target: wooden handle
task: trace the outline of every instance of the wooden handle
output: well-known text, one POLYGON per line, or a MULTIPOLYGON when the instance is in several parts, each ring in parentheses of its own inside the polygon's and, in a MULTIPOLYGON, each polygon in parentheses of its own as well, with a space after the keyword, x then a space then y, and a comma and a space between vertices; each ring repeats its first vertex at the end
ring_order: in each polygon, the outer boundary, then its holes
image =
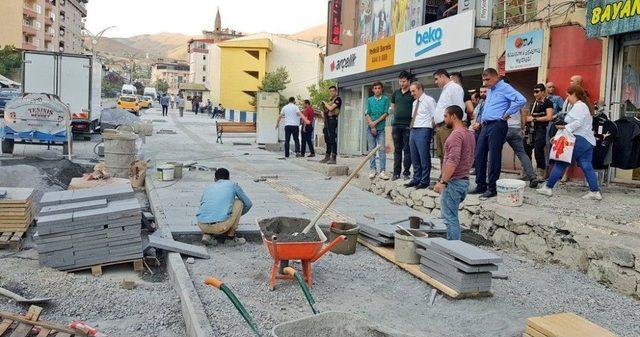
MULTIPOLYGON (((325 204, 323 208, 307 226, 306 228, 301 232, 305 234, 309 232, 312 227, 316 226, 317 222, 344 189, 355 176, 377 151, 380 150, 380 144, 373 149, 369 153, 358 166, 347 178, 343 183, 340 188, 336 191, 330 200, 325 204)), ((326 238, 322 241, 326 241, 326 238)))
POLYGON ((212 277, 207 277, 204 282, 206 284, 214 287, 220 289, 223 283, 222 281, 212 277))
POLYGON ((287 267, 283 269, 283 273, 287 275, 289 275, 293 277, 295 275, 296 271, 291 267, 287 267))

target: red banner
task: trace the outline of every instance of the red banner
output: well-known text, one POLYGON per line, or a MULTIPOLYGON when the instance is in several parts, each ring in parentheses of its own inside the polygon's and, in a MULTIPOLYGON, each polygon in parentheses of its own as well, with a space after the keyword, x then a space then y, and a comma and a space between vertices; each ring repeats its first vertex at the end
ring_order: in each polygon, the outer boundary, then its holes
POLYGON ((340 36, 341 34, 341 14, 342 0, 333 0, 330 11, 331 17, 331 29, 330 33, 331 33, 330 43, 338 45, 341 44, 340 36))

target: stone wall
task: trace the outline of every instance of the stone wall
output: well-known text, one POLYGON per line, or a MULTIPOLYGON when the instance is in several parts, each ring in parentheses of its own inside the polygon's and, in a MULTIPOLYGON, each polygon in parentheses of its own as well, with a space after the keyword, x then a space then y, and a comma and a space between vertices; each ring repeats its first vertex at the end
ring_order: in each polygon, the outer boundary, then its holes
MULTIPOLYGON (((587 274, 593 279, 627 295, 640 297, 640 233, 632 229, 617 225, 609 224, 603 219, 593 220, 559 216, 525 203, 522 207, 499 206, 493 198, 482 202, 476 195, 469 195, 460 206, 460 220, 464 227, 470 228, 499 246, 504 247, 518 248, 536 259, 561 264, 587 274)), ((411 207, 433 217, 440 217, 440 203, 439 194, 431 190, 419 190, 403 187, 404 181, 400 180, 394 181, 375 179, 366 184, 365 189, 371 192, 391 199, 394 203, 411 207)))

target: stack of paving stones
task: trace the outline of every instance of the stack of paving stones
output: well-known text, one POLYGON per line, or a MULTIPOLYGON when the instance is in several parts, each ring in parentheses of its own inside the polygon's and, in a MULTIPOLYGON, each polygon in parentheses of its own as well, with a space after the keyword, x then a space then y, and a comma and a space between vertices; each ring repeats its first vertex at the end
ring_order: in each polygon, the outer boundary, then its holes
MULTIPOLYGON (((388 219, 378 218, 374 220, 362 217, 356 221, 360 228, 360 233, 361 238, 377 246, 393 246, 394 242, 394 235, 399 225, 406 229, 409 229, 409 221, 408 217, 404 220, 396 218, 390 221, 388 219)), ((423 218, 423 222, 419 229, 415 229, 431 235, 446 233, 446 227, 440 218, 432 220, 423 218)))
POLYGON ((127 185, 45 193, 40 202, 42 207, 38 215, 37 232, 35 236, 40 261, 43 265, 62 270, 82 269, 90 266, 142 258, 141 221, 141 212, 139 203, 135 197, 133 189, 127 185))
POLYGON ((451 241, 441 238, 416 238, 417 252, 421 257, 421 270, 431 277, 460 293, 481 292, 486 292, 491 290, 492 271, 498 270, 498 264, 503 262, 501 257, 459 240, 451 241))

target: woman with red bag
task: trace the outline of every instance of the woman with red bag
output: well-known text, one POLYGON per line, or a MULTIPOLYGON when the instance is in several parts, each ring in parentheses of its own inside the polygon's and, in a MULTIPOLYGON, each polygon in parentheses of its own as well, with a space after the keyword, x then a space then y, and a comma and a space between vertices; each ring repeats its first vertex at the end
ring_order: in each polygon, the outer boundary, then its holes
MULTIPOLYGON (((566 130, 575 137, 575 142, 572 154, 572 161, 577 163, 583 172, 589 186, 590 192, 582 197, 583 199, 598 200, 602 200, 602 196, 599 189, 597 177, 592 165, 593 150, 596 142, 592 129, 592 125, 594 109, 587 99, 586 94, 583 88, 577 85, 571 85, 567 90, 567 100, 573 105, 572 109, 568 112, 565 118, 566 125, 556 125, 557 130, 566 130)), ((560 180, 564 171, 572 164, 566 162, 554 160, 553 168, 546 184, 536 192, 543 195, 552 196, 552 189, 556 183, 560 180)))

